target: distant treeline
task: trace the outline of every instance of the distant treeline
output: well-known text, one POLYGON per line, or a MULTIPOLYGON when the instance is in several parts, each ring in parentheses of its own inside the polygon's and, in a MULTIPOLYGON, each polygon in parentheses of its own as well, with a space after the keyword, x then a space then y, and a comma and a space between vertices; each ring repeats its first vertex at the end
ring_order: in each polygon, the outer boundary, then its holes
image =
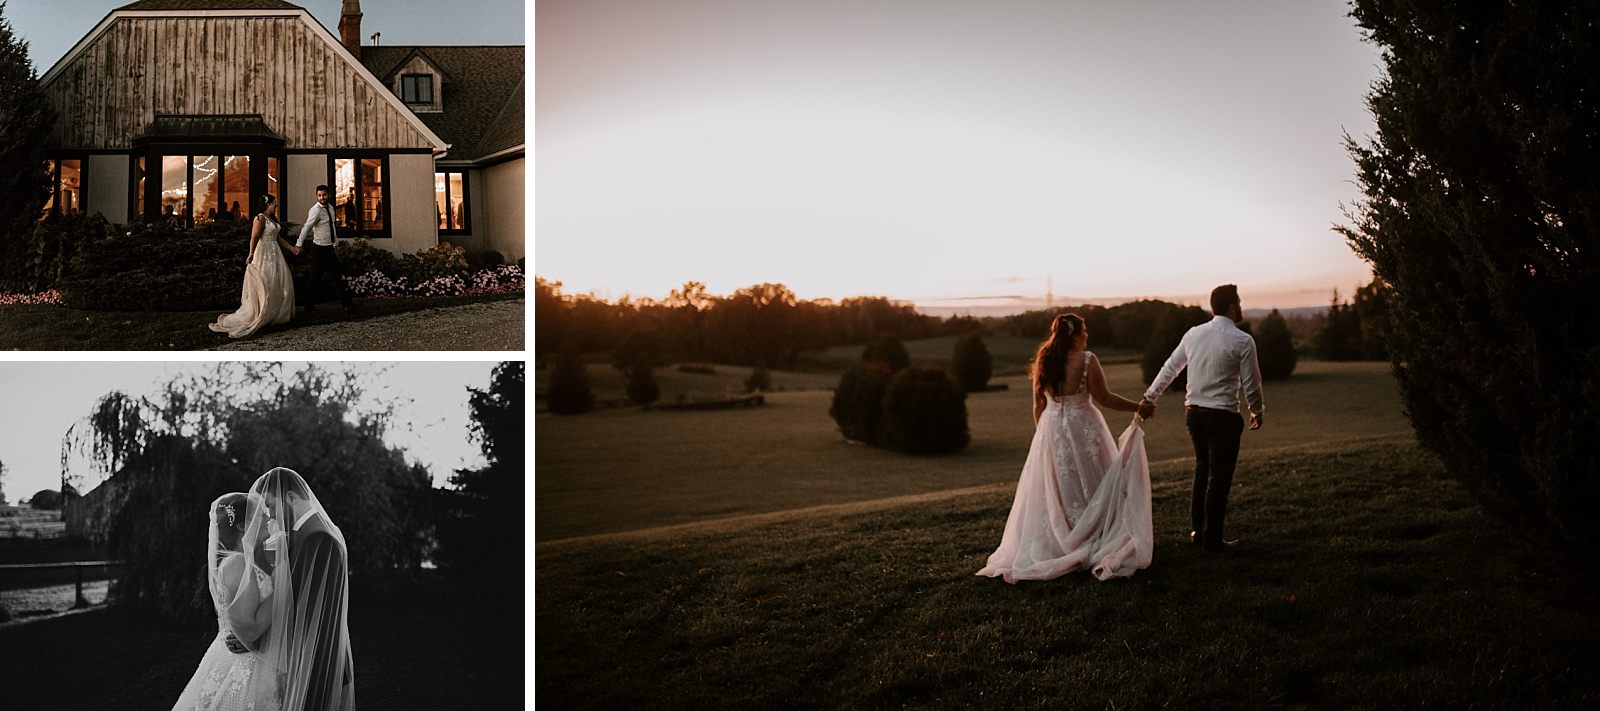
MULTIPOLYGON (((912 304, 881 297, 855 297, 836 302, 830 299, 799 300, 786 285, 765 283, 740 289, 727 296, 709 295, 704 284, 691 280, 662 300, 628 298, 608 302, 590 294, 564 295, 561 282, 535 277, 535 350, 540 356, 567 350, 582 354, 611 353, 619 366, 645 359, 657 362, 702 361, 793 369, 802 353, 836 346, 863 344, 884 333, 909 340, 975 332, 1043 340, 1055 315, 1071 311, 1083 316, 1095 348, 1142 352, 1174 340, 1170 332, 1209 318, 1207 311, 1149 298, 1109 307, 1097 305, 1060 306, 1001 317, 934 316, 918 313, 912 304)), ((1329 315, 1287 319, 1297 348, 1326 359, 1386 359, 1382 343, 1386 290, 1376 282, 1357 290, 1355 304, 1343 304, 1335 292, 1329 315)))

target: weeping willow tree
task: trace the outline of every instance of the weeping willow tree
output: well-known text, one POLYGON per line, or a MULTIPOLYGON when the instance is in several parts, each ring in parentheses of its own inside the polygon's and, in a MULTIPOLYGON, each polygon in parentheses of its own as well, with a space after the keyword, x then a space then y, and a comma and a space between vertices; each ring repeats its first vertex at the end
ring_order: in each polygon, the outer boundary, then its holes
POLYGON ((353 593, 392 588, 418 569, 433 536, 427 510, 432 493, 430 473, 384 442, 395 403, 369 399, 367 376, 353 372, 335 373, 313 365, 288 373, 278 364, 224 363, 201 375, 171 380, 152 398, 133 398, 119 392, 105 395, 91 414, 72 428, 63 445, 63 462, 77 466, 71 482, 104 481, 83 496, 101 516, 109 553, 127 564, 115 594, 119 604, 178 620, 203 620, 210 614, 204 583, 204 552, 209 503, 224 492, 245 491, 262 472, 279 465, 300 471, 344 534, 349 547, 353 593))
POLYGON ((1600 188, 1594 176, 1600 161, 1600 4, 1534 0, 1514 3, 1418 2, 1402 0, 1356 0, 1351 14, 1379 48, 1386 71, 1367 98, 1378 131, 1368 141, 1348 141, 1364 198, 1349 210, 1351 224, 1340 229, 1356 251, 1390 287, 1386 341, 1416 435, 1490 509, 1515 521, 1516 529, 1582 545, 1600 531, 1593 509, 1600 498, 1600 334, 1589 319, 1600 300, 1600 188))

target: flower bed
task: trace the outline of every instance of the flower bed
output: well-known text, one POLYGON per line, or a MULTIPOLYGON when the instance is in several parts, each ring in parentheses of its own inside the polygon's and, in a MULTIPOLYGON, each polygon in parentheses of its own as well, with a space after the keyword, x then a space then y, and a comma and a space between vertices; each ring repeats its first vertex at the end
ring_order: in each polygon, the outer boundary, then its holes
POLYGON ((473 295, 522 292, 525 288, 525 277, 521 268, 515 265, 503 265, 464 274, 452 274, 434 277, 414 282, 403 276, 391 276, 375 269, 358 276, 345 277, 347 289, 352 293, 367 298, 427 297, 473 295))
POLYGON ((0 293, 0 305, 64 305, 64 300, 60 292, 54 288, 44 292, 31 294, 15 293, 0 293))

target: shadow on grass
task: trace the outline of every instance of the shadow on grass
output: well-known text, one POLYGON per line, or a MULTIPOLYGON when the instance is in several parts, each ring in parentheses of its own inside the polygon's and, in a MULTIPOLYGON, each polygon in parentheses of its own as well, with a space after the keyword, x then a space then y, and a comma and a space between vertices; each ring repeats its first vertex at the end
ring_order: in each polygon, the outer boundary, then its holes
MULTIPOLYGON (((361 708, 390 709, 521 708, 523 696, 523 612, 520 594, 497 606, 430 576, 404 595, 406 601, 378 605, 352 600, 349 619, 355 668, 356 698, 361 708)), ((7 650, 7 660, 0 668, 0 688, 5 689, 6 709, 171 708, 217 633, 214 624, 205 628, 175 627, 113 609, 105 609, 0 629, 0 649, 7 650)))

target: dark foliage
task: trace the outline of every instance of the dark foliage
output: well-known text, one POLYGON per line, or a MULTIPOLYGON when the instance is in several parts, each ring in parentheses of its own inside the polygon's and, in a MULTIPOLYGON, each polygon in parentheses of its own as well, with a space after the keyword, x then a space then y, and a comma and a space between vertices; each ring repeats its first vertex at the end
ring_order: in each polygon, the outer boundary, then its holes
POLYGON ((766 368, 758 366, 752 370, 745 380, 744 384, 747 392, 758 392, 769 391, 773 388, 770 373, 766 368))
POLYGON ((1391 288, 1386 342, 1416 434, 1481 501, 1531 535, 1546 530, 1555 538, 1586 547, 1600 534, 1600 486, 1600 333, 1589 320, 1600 297, 1600 251, 1595 250, 1600 193, 1592 176, 1600 160, 1600 4, 1540 0, 1518 3, 1415 3, 1357 0, 1351 12, 1372 42, 1382 47, 1386 73, 1368 96, 1378 132, 1370 141, 1347 140, 1365 198, 1350 210, 1351 225, 1342 229, 1353 248, 1391 288))
POLYGON ((249 244, 249 222, 219 222, 188 229, 166 221, 136 223, 121 231, 97 217, 63 219, 63 234, 72 230, 71 243, 77 251, 57 284, 69 307, 98 310, 177 311, 236 308, 249 244))
POLYGON ((968 392, 980 392, 985 389, 992 374, 992 357, 980 333, 973 333, 959 339, 955 345, 951 368, 964 389, 968 392))
POLYGON ((664 362, 662 355, 663 348, 662 339, 657 333, 651 330, 635 330, 626 336, 613 352, 613 366, 624 372, 629 372, 639 365, 653 366, 660 365, 664 362))
POLYGON ((1261 322, 1259 333, 1253 334, 1256 341, 1258 360, 1263 379, 1276 380, 1288 378, 1293 372, 1297 364, 1298 356, 1286 321, 1277 309, 1273 309, 1261 322))
POLYGON ((932 366, 916 366, 904 369, 896 373, 884 397, 882 408, 884 443, 893 448, 915 454, 935 454, 959 452, 969 444, 968 417, 965 403, 966 393, 947 370, 932 366))
MULTIPOLYGON (((1151 333, 1139 360, 1143 379, 1147 384, 1153 381, 1166 361, 1177 347, 1188 330, 1211 320, 1213 316, 1200 307, 1188 306, 1169 309, 1164 313, 1151 333)), ((1187 368, 1169 386, 1168 390, 1185 388, 1187 368)))
POLYGON ((647 362, 641 361, 630 366, 627 372, 626 394, 630 402, 640 405, 647 405, 659 399, 660 395, 660 387, 654 375, 654 367, 647 362))
POLYGON ((1378 278, 1369 284, 1358 288, 1355 293, 1351 307, 1359 320, 1360 328, 1360 357, 1364 360, 1388 360, 1389 302, 1391 289, 1378 278))
POLYGON ((37 492, 30 498, 29 503, 30 507, 36 509, 41 509, 52 510, 61 508, 61 496, 58 491, 45 489, 37 492))
POLYGON ((56 120, 56 114, 40 88, 36 72, 29 59, 27 42, 14 33, 12 25, 5 17, 5 3, 0 2, 0 291, 34 291, 33 281, 25 277, 26 265, 31 259, 25 238, 31 230, 52 188, 44 153, 48 135, 56 120))
POLYGON ((521 361, 503 362, 494 372, 489 389, 469 391, 474 429, 488 464, 481 468, 457 471, 451 482, 455 489, 443 492, 446 513, 438 525, 439 547, 435 556, 443 570, 470 581, 482 581, 490 585, 484 592, 522 598, 522 540, 526 522, 524 496, 525 486, 525 364, 521 361))
POLYGON ((891 334, 881 334, 866 346, 861 357, 861 363, 880 363, 886 366, 892 371, 898 371, 910 365, 910 355, 899 338, 891 334))
POLYGON ((844 438, 864 443, 877 444, 882 442, 882 427, 883 401, 894 373, 886 364, 878 362, 861 362, 848 369, 842 376, 836 389, 828 414, 836 421, 844 438))
POLYGON ((1325 317, 1323 326, 1316 336, 1316 348, 1318 356, 1323 360, 1344 361, 1360 360, 1362 356, 1362 325, 1360 315, 1349 303, 1340 301, 1337 291, 1335 291, 1332 304, 1325 317))
POLYGON ((548 398, 549 408, 553 413, 564 415, 586 413, 594 408, 594 398, 590 388, 584 363, 572 351, 565 351, 559 356, 551 377, 551 383, 548 398))

